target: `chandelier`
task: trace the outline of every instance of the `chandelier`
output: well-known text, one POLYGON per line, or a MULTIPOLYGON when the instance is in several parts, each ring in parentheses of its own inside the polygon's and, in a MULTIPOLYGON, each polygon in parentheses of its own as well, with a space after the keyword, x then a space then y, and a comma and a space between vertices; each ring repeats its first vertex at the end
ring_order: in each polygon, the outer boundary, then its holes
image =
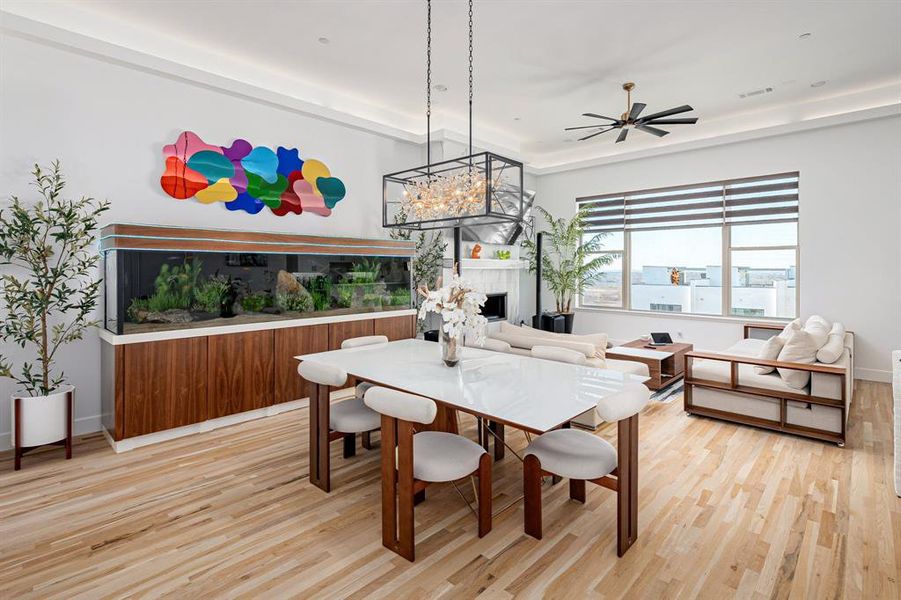
POLYGON ((469 0, 468 92, 469 124, 468 156, 432 163, 430 130, 431 110, 431 0, 426 0, 427 13, 426 50, 426 165, 383 176, 383 227, 418 229, 459 228, 462 224, 475 225, 521 220, 523 188, 521 163, 490 152, 472 153, 473 77, 473 1, 469 0))

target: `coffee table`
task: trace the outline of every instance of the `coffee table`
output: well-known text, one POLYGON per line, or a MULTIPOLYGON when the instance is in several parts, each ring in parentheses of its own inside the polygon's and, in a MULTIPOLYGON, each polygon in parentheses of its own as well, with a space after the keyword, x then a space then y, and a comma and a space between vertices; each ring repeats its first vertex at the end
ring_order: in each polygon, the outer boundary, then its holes
POLYGON ((650 378, 645 384, 650 390, 659 390, 667 387, 682 379, 684 374, 685 354, 693 350, 693 345, 686 343, 676 343, 664 346, 649 347, 649 342, 639 339, 606 350, 605 355, 611 359, 632 361, 644 363, 648 366, 650 378))

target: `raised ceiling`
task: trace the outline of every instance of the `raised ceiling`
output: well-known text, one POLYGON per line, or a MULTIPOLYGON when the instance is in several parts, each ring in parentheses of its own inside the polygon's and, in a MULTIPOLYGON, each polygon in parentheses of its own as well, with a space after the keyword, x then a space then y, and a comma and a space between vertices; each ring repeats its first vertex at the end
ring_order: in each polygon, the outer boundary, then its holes
MULTIPOLYGON (((623 2, 475 0, 475 133, 478 138, 492 140, 540 167, 577 162, 898 103, 901 86, 901 2, 623 2), (691 103, 700 119, 699 125, 672 127, 666 139, 634 134, 622 145, 606 134, 581 143, 563 127, 591 123, 580 114, 587 111, 615 116, 624 109, 623 81, 637 82, 633 100, 647 103, 649 112, 691 103), (773 92, 741 98, 739 94, 767 88, 773 92)), ((96 0, 92 2, 4 2, 4 10, 131 49, 241 81, 406 132, 424 134, 425 0, 275 2, 149 1, 96 0)), ((464 132, 466 108, 466 3, 462 0, 435 0, 433 8, 433 83, 447 86, 447 91, 433 93, 435 127, 464 132)))

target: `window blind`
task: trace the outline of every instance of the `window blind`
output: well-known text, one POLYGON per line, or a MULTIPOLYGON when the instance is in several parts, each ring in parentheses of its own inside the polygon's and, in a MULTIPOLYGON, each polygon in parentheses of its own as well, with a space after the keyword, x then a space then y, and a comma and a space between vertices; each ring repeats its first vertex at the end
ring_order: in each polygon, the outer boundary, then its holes
POLYGON ((642 230, 782 222, 798 221, 798 198, 799 172, 790 172, 771 175, 620 193, 577 198, 577 207, 587 209, 586 232, 591 233, 625 230, 642 230))

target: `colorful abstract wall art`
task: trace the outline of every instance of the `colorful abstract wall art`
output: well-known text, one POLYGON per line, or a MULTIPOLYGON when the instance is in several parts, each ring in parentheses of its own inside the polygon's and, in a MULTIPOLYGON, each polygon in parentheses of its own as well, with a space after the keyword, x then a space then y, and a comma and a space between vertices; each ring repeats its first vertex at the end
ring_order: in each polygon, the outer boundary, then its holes
POLYGON ((221 203, 229 210, 256 214, 266 208, 276 215, 299 214, 306 212, 327 217, 346 194, 345 185, 339 178, 333 177, 325 164, 315 159, 302 159, 297 149, 279 147, 273 152, 269 147, 259 146, 255 147, 243 139, 235 139, 229 148, 207 144, 194 132, 182 132, 174 144, 164 146, 165 171, 161 178, 161 186, 168 195, 177 199, 193 198, 204 204, 221 203))

